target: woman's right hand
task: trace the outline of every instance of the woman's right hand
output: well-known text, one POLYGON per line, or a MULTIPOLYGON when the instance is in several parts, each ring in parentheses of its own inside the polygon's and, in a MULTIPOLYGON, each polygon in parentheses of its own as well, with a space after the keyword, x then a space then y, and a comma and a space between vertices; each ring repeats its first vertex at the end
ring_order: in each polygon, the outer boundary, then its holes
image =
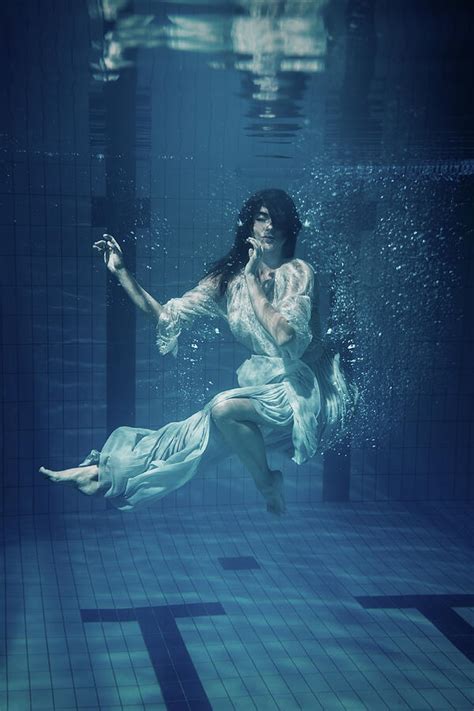
POLYGON ((104 233, 103 239, 94 243, 93 248, 96 249, 103 254, 104 261, 108 269, 113 273, 115 273, 125 268, 125 266, 122 249, 113 236, 104 233))
POLYGON ((260 243, 257 239, 253 237, 249 237, 247 241, 251 246, 248 253, 249 257, 248 261, 244 269, 245 276, 254 275, 252 276, 257 276, 263 255, 263 251, 260 243))

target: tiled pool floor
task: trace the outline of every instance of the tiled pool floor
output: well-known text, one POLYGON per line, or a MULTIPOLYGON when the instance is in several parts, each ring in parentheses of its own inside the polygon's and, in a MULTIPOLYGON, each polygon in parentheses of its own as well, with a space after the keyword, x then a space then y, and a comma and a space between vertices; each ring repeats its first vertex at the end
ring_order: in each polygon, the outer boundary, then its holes
POLYGON ((10 711, 80 709, 142 709, 289 710, 474 709, 474 591, 473 520, 469 508, 457 505, 319 504, 310 507, 296 506, 282 519, 274 519, 258 507, 176 511, 147 510, 134 514, 107 513, 9 518, 4 519, 5 567, 5 629, 1 650, 0 708, 10 711))

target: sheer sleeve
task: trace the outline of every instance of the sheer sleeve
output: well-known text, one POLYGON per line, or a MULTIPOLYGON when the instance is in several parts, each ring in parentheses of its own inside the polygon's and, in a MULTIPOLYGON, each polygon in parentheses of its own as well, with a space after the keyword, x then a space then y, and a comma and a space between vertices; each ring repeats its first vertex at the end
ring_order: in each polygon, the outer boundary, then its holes
POLYGON ((156 341, 161 354, 171 353, 176 356, 178 349, 178 339, 183 329, 188 326, 197 318, 202 317, 215 318, 226 315, 219 303, 217 283, 213 280, 206 277, 195 287, 178 298, 171 299, 164 304, 157 325, 157 336, 156 341))
POLYGON ((293 359, 300 358, 306 350, 312 339, 311 321, 315 278, 313 270, 307 263, 300 259, 296 259, 283 266, 281 270, 279 282, 276 284, 274 306, 293 328, 295 332, 295 336, 287 345, 282 348, 282 354, 293 359))

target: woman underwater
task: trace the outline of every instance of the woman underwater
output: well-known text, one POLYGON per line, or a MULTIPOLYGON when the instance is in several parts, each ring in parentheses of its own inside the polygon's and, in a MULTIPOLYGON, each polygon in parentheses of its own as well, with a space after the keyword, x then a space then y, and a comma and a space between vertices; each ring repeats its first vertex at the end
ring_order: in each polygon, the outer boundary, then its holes
POLYGON ((237 370, 239 387, 217 394, 203 409, 182 422, 168 424, 156 431, 121 426, 111 434, 100 452, 95 450, 76 468, 56 472, 41 466, 40 471, 52 481, 72 484, 85 494, 102 494, 123 511, 162 497, 183 485, 192 478, 211 443, 225 456, 231 451, 236 454, 251 474, 266 503, 269 512, 279 515, 285 512, 282 472, 269 469, 265 447, 285 436, 291 442, 294 462, 300 464, 315 455, 325 426, 340 424, 353 401, 353 392, 339 368, 339 356, 328 354, 322 343, 312 266, 294 256, 297 236, 302 227, 293 201, 282 189, 265 189, 246 200, 240 213, 234 243, 228 254, 218 261, 194 289, 162 305, 141 287, 126 269, 121 248, 112 236, 106 235, 93 246, 103 254, 106 266, 116 277, 135 305, 155 319, 157 324, 157 344, 161 353, 177 353, 177 341, 182 329, 190 326, 195 317, 225 317, 235 338, 253 353, 237 370))

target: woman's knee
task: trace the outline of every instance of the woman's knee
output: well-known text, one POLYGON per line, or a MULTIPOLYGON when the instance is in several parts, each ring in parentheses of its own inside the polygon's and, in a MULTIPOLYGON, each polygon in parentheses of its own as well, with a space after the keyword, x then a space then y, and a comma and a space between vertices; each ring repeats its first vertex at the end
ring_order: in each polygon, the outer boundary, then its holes
POLYGON ((230 400, 225 400, 220 402, 219 402, 212 407, 211 414, 214 423, 218 425, 226 422, 233 418, 232 413, 234 409, 231 404, 233 402, 230 400))
POLYGON ((258 417, 250 398, 232 398, 234 399, 223 400, 215 404, 210 412, 213 420, 217 425, 227 423, 231 421, 256 421, 258 417))

